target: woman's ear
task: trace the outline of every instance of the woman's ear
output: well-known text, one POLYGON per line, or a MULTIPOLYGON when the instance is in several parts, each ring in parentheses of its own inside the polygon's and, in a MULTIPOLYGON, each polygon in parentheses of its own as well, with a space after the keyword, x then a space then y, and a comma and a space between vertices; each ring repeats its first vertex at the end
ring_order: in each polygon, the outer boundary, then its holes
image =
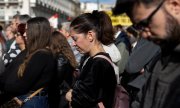
POLYGON ((93 41, 95 37, 95 33, 93 31, 89 31, 87 34, 87 37, 91 43, 93 41))

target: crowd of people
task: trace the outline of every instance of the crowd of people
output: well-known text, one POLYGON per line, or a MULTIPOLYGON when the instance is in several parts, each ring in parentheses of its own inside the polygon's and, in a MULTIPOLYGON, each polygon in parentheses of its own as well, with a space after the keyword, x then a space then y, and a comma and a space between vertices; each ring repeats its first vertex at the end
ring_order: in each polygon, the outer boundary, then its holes
POLYGON ((113 9, 113 14, 117 15, 122 13, 126 13, 134 24, 129 27, 124 27, 120 25, 113 26, 110 17, 103 11, 92 11, 92 13, 84 13, 76 17, 70 22, 61 22, 56 29, 51 27, 50 23, 46 17, 31 17, 28 15, 15 15, 9 25, 5 26, 5 29, 1 28, 0 37, 0 108, 9 101, 14 100, 22 102, 21 107, 24 108, 107 108, 113 108, 114 104, 115 90, 117 85, 121 85, 129 93, 129 108, 178 108, 180 105, 180 87, 178 83, 180 79, 180 50, 179 46, 180 42, 180 13, 180 0, 117 0, 115 7, 113 9), (38 93, 29 100, 24 102, 28 96, 38 91, 38 93))

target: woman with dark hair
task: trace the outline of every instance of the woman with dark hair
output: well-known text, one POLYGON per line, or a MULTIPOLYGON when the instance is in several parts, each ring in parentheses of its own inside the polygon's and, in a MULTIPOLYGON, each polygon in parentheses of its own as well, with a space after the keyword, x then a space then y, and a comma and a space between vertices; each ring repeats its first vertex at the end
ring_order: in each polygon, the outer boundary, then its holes
POLYGON ((114 70, 111 64, 107 59, 111 60, 110 56, 105 51, 103 48, 102 44, 107 45, 108 45, 114 42, 114 36, 113 29, 111 21, 109 17, 106 13, 102 11, 98 12, 99 11, 94 11, 91 13, 86 13, 79 16, 73 20, 70 26, 70 34, 74 41, 74 44, 79 52, 87 55, 87 59, 81 64, 80 75, 78 79, 73 87, 73 89, 69 90, 66 95, 66 99, 71 102, 71 104, 72 108, 99 108, 97 103, 103 103, 105 108, 112 108, 116 83, 116 78, 114 70), (97 57, 99 56, 104 56, 102 57, 97 57))
POLYGON ((46 18, 42 17, 36 17, 31 19, 27 21, 26 30, 27 28, 25 35, 24 35, 27 42, 26 47, 27 52, 24 58, 25 59, 17 60, 13 60, 12 64, 13 62, 15 68, 12 69, 12 65, 8 66, 8 70, 7 68, 3 75, 4 76, 0 76, 0 85, 1 83, 0 89, 1 89, 6 93, 15 97, 22 101, 37 90, 41 88, 43 88, 44 89, 30 100, 23 104, 22 108, 48 108, 48 95, 47 97, 48 91, 48 87, 54 76, 54 69, 55 65, 54 58, 52 52, 49 47, 51 34, 51 28, 49 22, 46 18))
POLYGON ((65 94, 69 88, 73 86, 72 85, 74 81, 73 74, 78 65, 76 61, 75 57, 67 40, 60 32, 56 31, 55 30, 52 34, 51 38, 51 42, 50 47, 52 51, 55 56, 57 63, 56 67, 57 71, 55 72, 57 72, 55 76, 57 77, 55 79, 54 77, 53 83, 50 85, 54 86, 49 90, 51 90, 54 92, 49 92, 52 94, 49 94, 50 102, 50 107, 53 108, 69 108, 68 105, 69 107, 68 101, 65 100, 65 94), (60 91, 60 95, 59 93, 60 91))
POLYGON ((16 45, 17 43, 21 51, 23 51, 25 48, 25 39, 23 35, 24 35, 25 31, 26 24, 19 24, 17 29, 17 33, 15 35, 16 45))

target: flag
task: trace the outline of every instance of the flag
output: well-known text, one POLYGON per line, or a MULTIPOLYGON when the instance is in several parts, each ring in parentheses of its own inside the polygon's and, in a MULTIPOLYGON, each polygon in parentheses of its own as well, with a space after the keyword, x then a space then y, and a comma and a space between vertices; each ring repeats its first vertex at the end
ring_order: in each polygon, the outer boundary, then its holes
POLYGON ((55 14, 49 18, 50 25, 54 28, 57 28, 58 22, 58 14, 55 14))

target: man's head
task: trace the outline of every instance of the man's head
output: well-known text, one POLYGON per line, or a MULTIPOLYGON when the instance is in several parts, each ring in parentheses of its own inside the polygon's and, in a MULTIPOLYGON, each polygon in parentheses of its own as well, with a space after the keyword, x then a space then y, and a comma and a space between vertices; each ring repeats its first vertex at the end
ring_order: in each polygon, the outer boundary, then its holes
POLYGON ((20 15, 19 14, 15 14, 17 15, 14 15, 12 21, 11 22, 12 32, 15 33, 17 32, 17 27, 19 23, 17 19, 18 19, 20 15))
POLYGON ((17 28, 19 24, 25 24, 31 17, 29 15, 25 14, 21 15, 17 14, 18 15, 14 15, 11 23, 12 31, 14 33, 18 32, 17 31, 17 28))
POLYGON ((59 27, 59 31, 67 38, 68 38, 70 34, 69 35, 70 29, 70 22, 65 22, 61 23, 61 26, 59 27))
POLYGON ((29 15, 25 14, 21 15, 17 18, 17 20, 18 24, 26 24, 29 19, 31 19, 31 17, 29 15))
POLYGON ((166 41, 180 42, 180 0, 123 0, 118 0, 115 9, 114 7, 114 11, 116 14, 122 12, 127 12, 129 16, 130 16, 135 28, 140 30, 142 34, 143 37, 147 38, 156 42, 157 43, 158 43, 165 40, 166 41), (125 7, 124 10, 119 7, 123 4, 126 4, 126 6, 131 6, 131 10, 127 11, 126 11, 125 7), (122 1, 124 2, 122 3, 121 1, 122 1))

